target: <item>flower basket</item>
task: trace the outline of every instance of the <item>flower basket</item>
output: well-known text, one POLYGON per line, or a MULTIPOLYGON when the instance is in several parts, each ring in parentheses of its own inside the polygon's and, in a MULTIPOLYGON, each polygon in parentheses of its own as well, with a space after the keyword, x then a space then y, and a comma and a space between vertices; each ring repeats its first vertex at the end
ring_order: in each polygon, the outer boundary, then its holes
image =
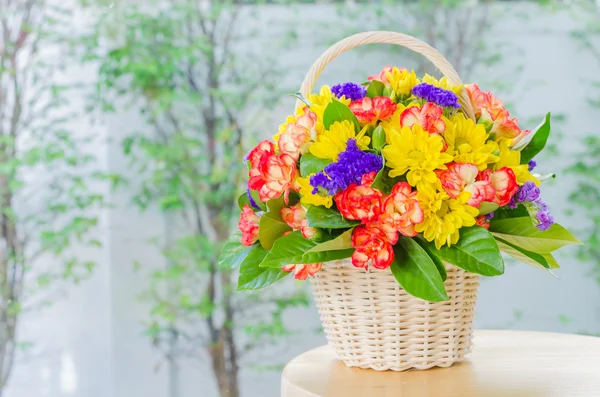
POLYGON ((411 369, 426 369, 437 366, 446 367, 464 359, 471 346, 472 325, 480 276, 450 265, 446 266, 448 277, 444 284, 450 300, 441 302, 430 302, 410 295, 398 283, 390 270, 366 272, 356 269, 348 259, 325 263, 321 270, 311 279, 315 300, 328 342, 336 357, 350 367, 370 368, 376 370, 388 370, 401 371, 411 369))
POLYGON ((249 180, 246 192, 237 199, 241 211, 238 232, 224 246, 218 265, 229 267, 240 265, 238 291, 262 289, 291 274, 300 281, 311 277, 315 299, 327 338, 337 357, 349 366, 394 371, 449 366, 464 359, 471 346, 472 324, 480 276, 499 276, 505 271, 502 253, 550 272, 559 266, 551 252, 567 244, 581 244, 568 230, 557 224, 540 196, 539 184, 554 174, 536 174, 534 157, 544 148, 550 132, 550 114, 534 130, 522 130, 501 101, 490 93, 482 92, 476 84, 464 85, 454 68, 438 51, 418 39, 396 32, 367 32, 348 37, 329 48, 311 67, 297 95, 296 110, 279 128, 272 141, 262 140, 246 157, 249 180), (411 49, 429 59, 445 76, 439 79, 426 75, 419 79, 414 72, 390 66, 361 84, 346 82, 311 93, 316 79, 328 63, 347 50, 370 43, 396 44, 411 49))

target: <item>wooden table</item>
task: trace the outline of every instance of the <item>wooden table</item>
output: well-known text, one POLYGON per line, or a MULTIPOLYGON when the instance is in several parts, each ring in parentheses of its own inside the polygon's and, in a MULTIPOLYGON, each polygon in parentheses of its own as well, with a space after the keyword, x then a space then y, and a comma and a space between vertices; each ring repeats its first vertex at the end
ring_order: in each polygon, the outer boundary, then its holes
POLYGON ((326 346, 309 351, 292 360, 285 368, 282 375, 282 397, 444 397, 547 397, 600 396, 600 338, 584 336, 550 333, 511 331, 476 331, 473 352, 467 361, 456 364, 449 368, 438 368, 422 371, 392 372, 380 372, 347 367, 334 359, 330 349, 326 346))

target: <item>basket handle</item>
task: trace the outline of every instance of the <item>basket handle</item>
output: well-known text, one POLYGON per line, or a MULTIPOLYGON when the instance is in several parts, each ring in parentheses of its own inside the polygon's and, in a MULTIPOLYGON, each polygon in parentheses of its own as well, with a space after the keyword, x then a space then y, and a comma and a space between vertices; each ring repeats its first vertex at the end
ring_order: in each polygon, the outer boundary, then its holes
MULTIPOLYGON (((308 97, 318 77, 328 64, 341 54, 360 45, 380 43, 389 44, 394 44, 405 47, 413 51, 422 55, 434 64, 450 82, 455 85, 462 85, 463 83, 459 75, 449 61, 434 48, 428 44, 412 36, 401 33, 389 31, 370 31, 356 34, 348 37, 338 42, 326 50, 313 64, 306 75, 299 91, 303 96, 308 97)), ((464 88, 459 95, 459 102, 463 110, 467 116, 475 120, 472 104, 464 88)), ((302 101, 296 100, 296 109, 300 108, 304 105, 302 101)))

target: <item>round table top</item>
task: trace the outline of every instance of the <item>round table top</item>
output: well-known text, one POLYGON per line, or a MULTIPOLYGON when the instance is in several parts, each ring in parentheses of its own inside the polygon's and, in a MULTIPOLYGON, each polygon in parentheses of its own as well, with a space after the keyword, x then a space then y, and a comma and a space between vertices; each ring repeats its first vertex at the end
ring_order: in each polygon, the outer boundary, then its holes
POLYGON ((304 353, 287 364, 282 375, 282 397, 393 397, 406 396, 433 397, 438 396, 451 397, 455 396, 466 397, 547 397, 600 396, 600 338, 596 337, 551 333, 511 331, 475 331, 473 343, 473 351, 465 362, 457 363, 451 367, 399 372, 388 371, 384 372, 347 367, 341 362, 335 360, 329 348, 325 346, 304 353))

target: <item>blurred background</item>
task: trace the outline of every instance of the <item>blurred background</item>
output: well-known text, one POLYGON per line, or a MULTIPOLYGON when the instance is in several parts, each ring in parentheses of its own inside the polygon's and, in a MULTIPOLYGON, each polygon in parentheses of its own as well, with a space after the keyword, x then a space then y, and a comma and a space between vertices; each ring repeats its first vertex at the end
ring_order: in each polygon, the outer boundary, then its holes
MULTIPOLYGON (((508 262, 505 276, 482 280, 476 325, 480 329, 520 329, 600 335, 600 144, 598 121, 600 114, 600 1, 541 1, 425 0, 421 1, 95 0, 0 0, 0 397, 192 397, 278 396, 280 371, 285 363, 299 353, 326 343, 308 285, 290 280, 260 293, 234 293, 236 270, 219 267, 216 261, 224 240, 238 219, 236 197, 243 191, 244 175, 240 160, 257 141, 271 137, 293 108, 293 97, 312 62, 330 45, 348 35, 367 30, 393 30, 411 34, 434 45, 450 60, 466 82, 475 82, 504 100, 523 128, 534 128, 550 110, 553 126, 549 147, 536 159, 541 173, 557 172, 557 178, 543 184, 542 192, 556 218, 587 243, 582 249, 568 248, 558 253, 562 268, 552 275, 520 263, 508 262)), ((319 84, 360 81, 389 64, 435 74, 435 70, 417 55, 392 46, 372 45, 341 55, 320 77, 319 84)))

